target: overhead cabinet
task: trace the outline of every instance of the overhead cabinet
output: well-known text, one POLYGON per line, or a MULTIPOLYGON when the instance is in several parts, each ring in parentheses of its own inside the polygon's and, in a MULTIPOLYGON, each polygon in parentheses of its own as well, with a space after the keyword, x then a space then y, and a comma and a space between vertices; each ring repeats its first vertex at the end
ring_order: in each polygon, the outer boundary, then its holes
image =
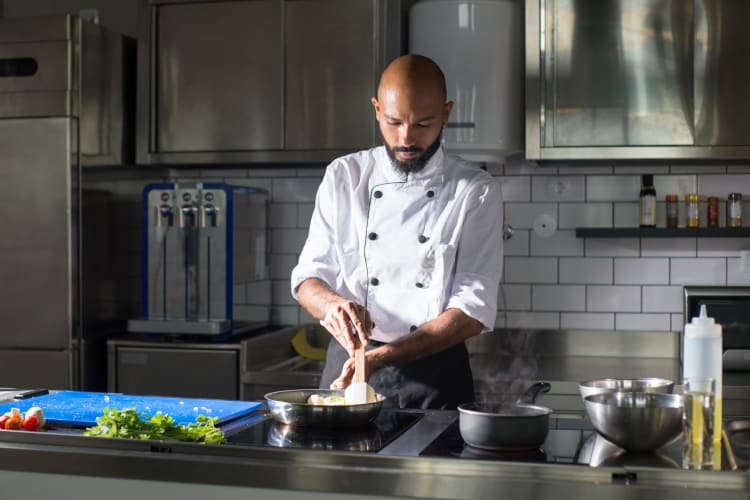
POLYGON ((690 158, 703 159, 750 158, 750 92, 750 68, 745 62, 750 51, 750 37, 746 36, 746 20, 750 18, 750 3, 743 0, 526 0, 527 157, 541 160, 690 158))
POLYGON ((138 159, 139 163, 174 164, 255 162, 304 162, 327 161, 337 156, 377 144, 377 130, 370 99, 376 91, 379 75, 387 63, 401 53, 401 3, 396 0, 265 0, 199 1, 141 0, 140 56, 143 71, 139 76, 139 116, 138 159))

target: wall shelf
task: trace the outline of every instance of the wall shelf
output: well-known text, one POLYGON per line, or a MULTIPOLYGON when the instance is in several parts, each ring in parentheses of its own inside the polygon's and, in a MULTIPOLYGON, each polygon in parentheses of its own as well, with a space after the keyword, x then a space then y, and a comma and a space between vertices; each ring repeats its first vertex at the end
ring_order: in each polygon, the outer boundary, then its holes
POLYGON ((576 237, 581 238, 671 238, 678 237, 721 238, 746 238, 750 237, 750 227, 729 228, 725 227, 712 228, 704 227, 695 228, 681 227, 676 228, 656 227, 655 228, 643 227, 603 228, 594 228, 580 227, 576 229, 576 237))

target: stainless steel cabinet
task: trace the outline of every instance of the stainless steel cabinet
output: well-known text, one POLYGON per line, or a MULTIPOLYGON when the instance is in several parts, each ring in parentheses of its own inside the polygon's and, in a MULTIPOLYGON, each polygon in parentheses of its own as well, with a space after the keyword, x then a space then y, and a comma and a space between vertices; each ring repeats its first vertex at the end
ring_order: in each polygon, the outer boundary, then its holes
POLYGON ((240 343, 217 344, 190 342, 183 343, 120 339, 115 338, 107 341, 108 370, 107 387, 109 391, 133 394, 213 398, 234 400, 239 398, 239 371, 240 343))
POLYGON ((527 80, 527 157, 541 159, 718 158, 750 158, 750 141, 745 132, 750 126, 750 97, 742 90, 750 86, 750 71, 743 62, 750 49, 750 39, 744 34, 743 23, 750 15, 750 4, 742 0, 526 0, 527 26, 526 76, 527 80))
POLYGON ((309 0, 286 2, 287 57, 286 114, 286 148, 298 150, 313 149, 357 149, 373 145, 375 140, 375 122, 369 97, 373 96, 380 70, 376 68, 373 41, 376 37, 374 20, 376 15, 375 2, 344 0, 309 0))
POLYGON ((140 66, 138 104, 138 163, 174 164, 260 162, 325 162, 339 155, 378 143, 375 120, 369 99, 374 94, 381 69, 402 51, 401 26, 404 11, 399 0, 240 0, 210 1, 141 0, 140 66))
POLYGON ((154 150, 166 153, 213 151, 238 151, 258 149, 281 149, 283 144, 282 110, 283 102, 283 24, 281 4, 275 1, 243 1, 165 5, 159 9, 156 21, 157 51, 153 66, 155 91, 153 106, 154 150))

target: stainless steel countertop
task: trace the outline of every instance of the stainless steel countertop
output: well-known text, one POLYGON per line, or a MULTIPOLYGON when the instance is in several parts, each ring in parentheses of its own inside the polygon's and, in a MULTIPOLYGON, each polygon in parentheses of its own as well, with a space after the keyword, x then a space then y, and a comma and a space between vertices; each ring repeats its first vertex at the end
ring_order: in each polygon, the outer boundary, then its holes
MULTIPOLYGON (((743 471, 690 471, 629 466, 599 467, 594 468, 580 465, 488 461, 460 459, 398 456, 393 448, 390 454, 376 454, 305 450, 239 447, 171 442, 137 441, 25 432, 0 432, 0 470, 94 477, 160 481, 246 488, 270 488, 291 492, 286 498, 293 498, 292 492, 313 492, 364 495, 383 498, 425 498, 478 500, 504 498, 554 499, 588 497, 598 498, 679 500, 697 498, 746 499, 750 486, 750 473, 743 471)), ((436 429, 445 423, 436 421, 431 424, 436 429)))

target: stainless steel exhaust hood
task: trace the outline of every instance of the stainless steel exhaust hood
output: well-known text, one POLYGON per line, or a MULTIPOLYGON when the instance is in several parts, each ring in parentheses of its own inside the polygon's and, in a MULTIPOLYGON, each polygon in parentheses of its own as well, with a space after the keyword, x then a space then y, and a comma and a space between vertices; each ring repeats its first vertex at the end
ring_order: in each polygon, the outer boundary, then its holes
POLYGON ((750 50, 750 38, 745 35, 745 23, 750 17, 750 1, 734 0, 526 0, 526 149, 528 158, 544 160, 653 159, 750 159, 750 96, 750 67, 746 63, 750 50))

